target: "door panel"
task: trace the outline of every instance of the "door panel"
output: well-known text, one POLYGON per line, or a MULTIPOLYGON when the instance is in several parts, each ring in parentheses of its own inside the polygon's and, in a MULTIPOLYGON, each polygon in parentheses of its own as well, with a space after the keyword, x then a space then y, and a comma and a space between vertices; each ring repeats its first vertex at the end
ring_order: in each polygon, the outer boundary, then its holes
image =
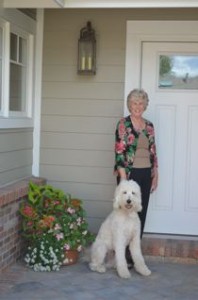
POLYGON ((181 74, 187 74, 178 80, 178 86, 172 88, 170 81, 166 80, 162 83, 165 87, 159 87, 160 82, 159 67, 160 56, 169 56, 174 55, 181 56, 194 56, 198 55, 198 43, 172 42, 142 42, 142 49, 141 78, 141 85, 148 93, 150 99, 148 108, 144 115, 154 122, 156 134, 156 139, 159 162, 159 186, 156 192, 151 195, 145 232, 198 235, 198 199, 197 195, 198 175, 198 140, 197 136, 198 124, 198 90, 195 88, 191 89, 187 72, 181 69, 181 74))

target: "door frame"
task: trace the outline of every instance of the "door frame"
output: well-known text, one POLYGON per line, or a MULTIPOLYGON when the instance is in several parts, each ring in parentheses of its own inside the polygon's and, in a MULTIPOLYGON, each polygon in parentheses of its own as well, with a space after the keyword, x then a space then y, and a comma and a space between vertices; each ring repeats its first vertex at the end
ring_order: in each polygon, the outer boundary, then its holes
MULTIPOLYGON (((124 115, 128 115, 130 113, 127 109, 126 101, 127 95, 131 89, 135 88, 139 88, 142 86, 142 82, 143 58, 143 45, 148 42, 151 43, 179 43, 197 43, 198 39, 198 21, 128 21, 127 24, 126 58, 125 81, 125 96, 124 111, 124 115)), ((152 120, 155 124, 157 120, 156 114, 153 114, 152 120)), ((154 192, 153 199, 155 201, 156 194, 154 192)), ((159 71, 154 69, 153 72, 157 72, 159 71)), ((144 57, 144 61, 146 61, 147 57, 144 57)), ((144 75, 144 80, 146 79, 144 75)))
POLYGON ((125 72, 125 88, 124 115, 129 114, 126 103, 127 96, 131 89, 141 87, 141 69, 142 59, 142 43, 147 41, 152 42, 161 42, 159 41, 168 42, 198 42, 198 21, 127 21, 126 38, 126 49, 125 72))

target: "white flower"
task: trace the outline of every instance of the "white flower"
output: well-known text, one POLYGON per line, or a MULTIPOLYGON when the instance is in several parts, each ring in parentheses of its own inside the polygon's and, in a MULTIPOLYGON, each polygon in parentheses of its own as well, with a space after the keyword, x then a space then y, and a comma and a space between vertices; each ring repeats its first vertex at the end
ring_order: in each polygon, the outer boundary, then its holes
POLYGON ((74 214, 75 213, 75 209, 74 209, 70 207, 68 207, 67 212, 71 213, 69 214, 74 214))
POLYGON ((64 247, 65 250, 70 250, 70 245, 69 244, 65 244, 64 247))
POLYGON ((26 263, 29 263, 30 262, 30 258, 26 257, 24 258, 26 259, 24 259, 26 263))
POLYGON ((55 224, 54 229, 57 230, 61 229, 61 226, 59 224, 55 224))
POLYGON ((58 233, 57 235, 56 233, 56 238, 58 241, 64 238, 64 237, 63 233, 58 233))
POLYGON ((66 259, 62 262, 65 263, 67 263, 65 264, 69 263, 69 259, 68 258, 64 258, 66 259))
POLYGON ((80 252, 82 249, 82 245, 80 245, 77 247, 77 251, 80 252))

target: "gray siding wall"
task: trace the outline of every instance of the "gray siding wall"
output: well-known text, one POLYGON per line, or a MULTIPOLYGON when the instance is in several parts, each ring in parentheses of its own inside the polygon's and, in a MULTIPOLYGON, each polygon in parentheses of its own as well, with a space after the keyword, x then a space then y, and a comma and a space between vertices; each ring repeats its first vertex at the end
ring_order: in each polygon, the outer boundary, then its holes
POLYGON ((97 231, 102 221, 111 210, 113 196, 116 180, 113 174, 114 156, 114 135, 116 123, 123 114, 125 71, 126 20, 145 19, 181 19, 185 20, 198 18, 197 10, 192 9, 178 10, 174 9, 154 10, 129 10, 100 10, 45 10, 43 65, 43 87, 41 131, 40 175, 46 177, 49 183, 70 193, 75 197, 83 199, 91 229, 97 231), (93 27, 96 31, 97 47, 97 72, 95 76, 89 76, 77 75, 77 45, 80 29, 85 26, 87 21, 91 21, 93 27))
POLYGON ((0 187, 11 183, 32 175, 32 158, 33 138, 32 129, 22 128, 24 129, 17 129, 1 130, 0 133, 0 187))

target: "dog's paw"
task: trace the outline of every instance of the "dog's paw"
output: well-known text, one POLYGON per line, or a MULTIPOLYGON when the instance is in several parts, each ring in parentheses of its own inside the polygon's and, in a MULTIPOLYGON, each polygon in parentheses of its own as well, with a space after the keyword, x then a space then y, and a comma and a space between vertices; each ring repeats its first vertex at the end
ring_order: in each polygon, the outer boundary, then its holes
POLYGON ((92 271, 95 271, 101 273, 105 273, 106 271, 106 269, 104 265, 98 265, 91 263, 90 262, 89 267, 92 271))
POLYGON ((151 275, 151 270, 150 270, 146 267, 143 271, 142 275, 144 276, 148 276, 151 275))
POLYGON ((127 270, 129 269, 118 269, 117 271, 119 276, 124 279, 128 279, 131 278, 131 275, 129 271, 127 270))
POLYGON ((148 276, 152 273, 151 272, 146 265, 144 266, 140 266, 142 267, 137 266, 139 267, 135 266, 136 271, 142 275, 144 276, 148 276))

